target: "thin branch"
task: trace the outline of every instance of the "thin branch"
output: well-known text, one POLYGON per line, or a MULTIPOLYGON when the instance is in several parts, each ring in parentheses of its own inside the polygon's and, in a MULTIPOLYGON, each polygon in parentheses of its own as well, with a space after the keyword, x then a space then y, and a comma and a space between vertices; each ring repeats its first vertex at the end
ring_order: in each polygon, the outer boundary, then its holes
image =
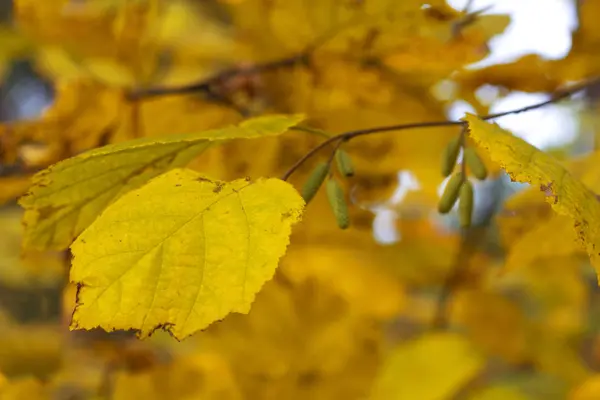
POLYGON ((379 127, 369 128, 361 130, 351 131, 334 136, 332 136, 310 150, 301 158, 282 176, 281 180, 286 180, 306 161, 322 149, 333 143, 341 141, 348 141, 355 137, 360 136, 391 131, 436 127, 463 125, 464 121, 435 121, 431 122, 416 123, 401 125, 395 125, 379 127))
MULTIPOLYGON (((283 174, 281 179, 286 180, 309 159, 322 149, 333 143, 340 141, 346 142, 356 137, 393 131, 401 131, 415 129, 438 127, 465 126, 467 122, 460 120, 444 120, 442 121, 434 121, 394 125, 375 127, 345 132, 331 137, 310 150, 283 174)), ((558 102, 586 89, 600 82, 600 77, 573 86, 569 88, 555 92, 548 100, 528 106, 503 112, 481 116, 480 118, 484 120, 489 120, 530 111, 558 102)))
POLYGON ((160 96, 171 95, 181 95, 200 92, 211 93, 214 91, 214 87, 229 81, 233 78, 243 76, 254 75, 289 67, 300 64, 306 64, 308 61, 308 53, 304 52, 295 55, 261 64, 245 67, 230 68, 199 82, 177 87, 161 87, 145 89, 141 89, 134 91, 129 94, 129 99, 146 99, 160 96))

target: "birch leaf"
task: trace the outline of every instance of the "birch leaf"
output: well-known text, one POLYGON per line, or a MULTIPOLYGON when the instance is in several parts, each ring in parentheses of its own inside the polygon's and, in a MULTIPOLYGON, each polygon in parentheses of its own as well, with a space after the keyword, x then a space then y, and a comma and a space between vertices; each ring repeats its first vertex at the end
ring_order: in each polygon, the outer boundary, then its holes
POLYGON ((70 280, 78 284, 77 302, 71 325, 71 329, 89 329, 100 327, 108 331, 118 329, 136 329, 142 338, 149 336, 155 329, 162 327, 178 339, 184 338, 233 312, 247 313, 255 295, 266 281, 272 278, 280 258, 285 252, 293 224, 299 220, 305 203, 292 185, 277 179, 260 179, 254 182, 243 179, 230 182, 212 181, 191 170, 175 169, 154 179, 144 186, 126 194, 111 205, 77 239, 71 247, 74 257, 70 280))

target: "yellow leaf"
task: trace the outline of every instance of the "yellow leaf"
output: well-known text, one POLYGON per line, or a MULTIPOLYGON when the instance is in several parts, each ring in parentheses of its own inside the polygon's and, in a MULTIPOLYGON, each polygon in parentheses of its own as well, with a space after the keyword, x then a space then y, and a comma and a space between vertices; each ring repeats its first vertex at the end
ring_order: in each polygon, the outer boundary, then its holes
POLYGON ((53 78, 86 77, 109 86, 125 87, 142 86, 151 83, 158 84, 188 83, 192 79, 201 79, 213 71, 217 63, 239 59, 241 51, 221 22, 198 12, 198 8, 186 1, 145 0, 100 2, 90 1, 74 3, 67 0, 49 0, 41 4, 31 0, 15 0, 14 15, 15 25, 42 48, 37 57, 37 64, 43 72, 53 78))
POLYGON ((527 92, 543 92, 556 90, 562 84, 553 67, 552 61, 545 60, 540 56, 536 54, 529 54, 509 63, 492 65, 488 67, 479 69, 468 69, 458 75, 457 79, 463 93, 471 93, 481 86, 487 84, 500 86, 512 90, 517 90, 527 92))
MULTIPOLYGON (((508 254, 505 269, 510 271, 518 267, 523 267, 538 259, 552 257, 554 258, 574 254, 584 253, 585 249, 579 243, 575 232, 569 227, 572 223, 570 217, 553 214, 551 210, 551 206, 542 199, 537 188, 529 188, 514 196, 505 203, 504 209, 497 219, 500 228, 503 241, 508 249, 508 254)), ((594 192, 600 190, 600 153, 596 152, 584 157, 570 160, 565 165, 571 174, 579 179, 594 192)))
POLYGON ((480 290, 463 290, 455 293, 452 303, 452 309, 451 320, 464 329, 467 337, 471 339, 476 346, 486 353, 500 358, 506 362, 516 364, 523 361, 527 355, 527 321, 522 311, 515 302, 492 291, 478 289, 480 290))
MULTIPOLYGON (((282 265, 275 276, 258 294, 248 315, 233 314, 218 324, 214 324, 202 333, 192 337, 185 343, 196 343, 203 348, 215 351, 226 357, 244 394, 245 399, 327 400, 364 398, 372 383, 378 365, 381 361, 387 329, 386 325, 369 316, 356 311, 354 304, 341 298, 325 279, 309 278, 301 282, 290 281, 282 273, 282 265)), ((214 378, 218 380, 225 376, 222 372, 214 378)))
POLYGON ((468 400, 528 400, 529 398, 516 388, 509 386, 495 386, 493 387, 486 388, 477 392, 468 398, 468 400))
MULTIPOLYGON (((406 304, 406 295, 403 287, 390 271, 382 268, 381 263, 372 253, 378 250, 373 246, 372 251, 365 251, 364 247, 369 245, 358 245, 348 248, 336 243, 320 241, 322 242, 293 246, 281 263, 282 272, 293 282, 305 282, 311 279, 328 285, 330 290, 346 300, 350 304, 354 304, 354 311, 370 316, 383 319, 392 318, 401 312, 406 304)), ((369 240, 369 237, 359 236, 363 240, 369 240)), ((348 240, 356 241, 352 235, 348 240)))
POLYGON ((23 399, 34 400, 46 400, 52 398, 50 391, 40 380, 32 377, 28 377, 8 382, 0 388, 0 399, 5 400, 19 400, 23 399))
POLYGON ((572 228, 572 220, 566 216, 560 215, 555 215, 548 220, 536 226, 513 244, 507 257, 505 265, 506 271, 511 271, 517 268, 525 266, 544 256, 550 256, 554 257, 571 255, 582 250, 582 247, 578 240, 576 235, 572 228))
POLYGON ((579 386, 571 392, 568 398, 570 400, 595 400, 600 398, 600 375, 596 374, 585 381, 579 386))
POLYGON ((31 184, 31 175, 18 175, 16 176, 8 176, 0 178, 0 184, 2 188, 2 192, 0 192, 0 205, 4 205, 8 202, 13 200, 24 194, 28 189, 31 184))
POLYGON ((413 399, 426 400, 439 400, 452 398, 458 391, 484 367, 484 359, 464 337, 449 333, 437 333, 424 335, 398 347, 388 359, 375 385, 371 400, 413 399))
POLYGON ((26 227, 23 246, 34 249, 61 249, 67 247, 77 235, 83 231, 105 207, 124 193, 143 184, 148 180, 170 169, 184 166, 215 142, 238 138, 254 138, 280 134, 303 119, 298 115, 287 116, 280 115, 253 118, 234 126, 191 134, 173 135, 160 138, 142 138, 137 140, 107 146, 87 152, 54 165, 34 176, 32 189, 19 201, 26 210, 24 220, 26 227))
POLYGON ((182 357, 176 359, 172 362, 139 372, 118 371, 115 375, 114 388, 111 398, 115 400, 127 400, 133 398, 143 398, 147 400, 174 399, 190 400, 199 399, 237 400, 242 398, 231 371, 231 366, 221 357, 215 354, 201 354, 194 357, 182 357))
POLYGON ((483 148, 489 152, 490 156, 504 168, 514 181, 529 183, 539 187, 552 207, 558 214, 569 216, 574 222, 578 239, 584 244, 592 263, 598 271, 600 267, 600 203, 595 194, 582 182, 574 177, 553 157, 543 152, 495 124, 485 122, 473 115, 468 115, 464 118, 468 123, 470 136, 483 148))
POLYGON ((178 169, 159 176, 141 188, 126 194, 106 209, 71 246, 74 258, 70 279, 80 286, 71 327, 89 329, 99 326, 106 330, 137 328, 140 337, 146 337, 159 327, 163 327, 180 340, 233 312, 247 313, 255 295, 266 281, 271 278, 288 244, 292 225, 299 220, 305 202, 291 185, 276 179, 260 179, 254 183, 243 179, 227 183, 210 180, 193 171, 178 169))
POLYGON ((3 325, 0 331, 0 369, 8 378, 31 375, 44 379, 50 377, 60 369, 64 350, 64 332, 56 326, 31 324, 25 325, 17 325, 12 326, 3 325))
MULTIPOLYGON (((63 254, 56 252, 28 252, 24 254, 19 250, 22 237, 22 229, 21 225, 22 211, 16 207, 2 207, 0 211, 0 247, 0 285, 5 288, 38 290, 44 287, 53 287, 62 283, 66 270, 63 254)), ((22 305, 11 301, 11 308, 21 309, 22 305)))

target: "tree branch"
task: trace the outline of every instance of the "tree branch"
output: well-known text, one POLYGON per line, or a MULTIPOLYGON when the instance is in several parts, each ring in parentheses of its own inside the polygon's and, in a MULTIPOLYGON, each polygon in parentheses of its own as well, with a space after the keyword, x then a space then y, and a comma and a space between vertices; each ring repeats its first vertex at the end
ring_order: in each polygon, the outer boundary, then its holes
POLYGON ((133 100, 154 98, 154 97, 170 95, 181 95, 202 92, 210 94, 214 94, 215 88, 216 87, 225 83, 236 77, 253 75, 290 67, 300 64, 308 64, 309 52, 305 52, 288 57, 247 67, 230 68, 202 81, 178 87, 160 87, 135 90, 129 93, 129 98, 133 100))
MULTIPOLYGON (((401 131, 415 129, 438 127, 465 126, 467 122, 460 120, 445 120, 441 121, 434 121, 404 124, 375 127, 351 131, 332 136, 310 150, 282 175, 281 179, 285 181, 310 158, 322 149, 335 142, 346 142, 356 137, 393 131, 401 131)), ((481 116, 480 118, 484 120, 489 120, 530 111, 558 102, 597 84, 600 83, 600 77, 598 77, 578 84, 566 89, 558 91, 552 94, 548 100, 528 106, 503 112, 481 116)))

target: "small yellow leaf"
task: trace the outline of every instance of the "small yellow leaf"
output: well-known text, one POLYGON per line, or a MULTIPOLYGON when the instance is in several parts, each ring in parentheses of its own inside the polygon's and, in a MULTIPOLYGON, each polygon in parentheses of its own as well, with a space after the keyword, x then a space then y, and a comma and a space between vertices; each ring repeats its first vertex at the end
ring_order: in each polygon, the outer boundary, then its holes
POLYGON ((159 176, 141 188, 128 193, 111 205, 81 235, 71 247, 74 257, 70 279, 79 285, 76 307, 71 325, 73 329, 91 329, 98 326, 108 331, 116 329, 137 329, 140 337, 148 337, 158 326, 170 331, 176 339, 182 339, 233 312, 247 313, 255 295, 266 281, 272 278, 278 263, 288 244, 292 225, 299 220, 305 202, 291 185, 277 179, 260 179, 254 182, 243 179, 227 183, 210 180, 191 170, 176 169, 159 176))
POLYGON ((276 115, 253 118, 234 126, 191 134, 173 135, 157 138, 143 138, 131 141, 107 146, 84 153, 56 164, 34 176, 32 189, 19 201, 26 211, 24 218, 25 227, 24 247, 32 249, 64 249, 92 222, 101 211, 121 195, 143 184, 152 178, 170 169, 184 166, 214 143, 237 138, 255 138, 281 134, 304 118, 298 115, 276 115))
POLYGON ((375 385, 371 400, 415 399, 424 400, 439 400, 452 398, 458 391, 484 367, 484 359, 465 338, 459 335, 448 333, 437 333, 424 335, 400 346, 392 353, 382 371, 375 385))
POLYGON ((543 152, 495 124, 488 123, 473 115, 467 115, 465 119, 469 126, 469 135, 483 148, 489 152, 490 156, 504 168, 513 181, 528 183, 539 187, 546 196, 546 200, 558 214, 570 217, 574 222, 578 239, 584 244, 592 263, 598 271, 600 267, 600 202, 594 193, 582 182, 573 176, 553 157, 543 152))

